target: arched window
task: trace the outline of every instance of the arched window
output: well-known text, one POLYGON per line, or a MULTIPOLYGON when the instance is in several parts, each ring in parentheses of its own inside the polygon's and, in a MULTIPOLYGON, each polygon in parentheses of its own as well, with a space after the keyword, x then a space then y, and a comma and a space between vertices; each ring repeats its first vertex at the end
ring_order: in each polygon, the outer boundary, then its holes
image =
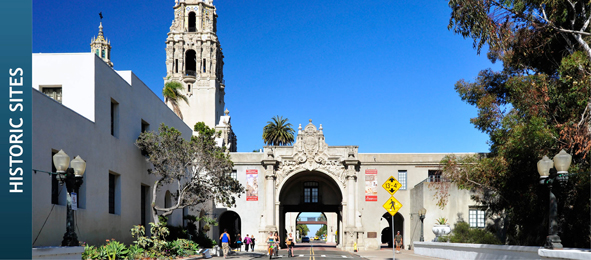
POLYGON ((195 12, 190 12, 189 15, 189 32, 196 32, 196 16, 195 12))
POLYGON ((196 76, 196 54, 194 50, 189 50, 186 52, 185 61, 185 75, 196 76))
POLYGON ((165 194, 164 207, 167 208, 171 207, 172 205, 172 200, 170 191, 167 190, 165 194))

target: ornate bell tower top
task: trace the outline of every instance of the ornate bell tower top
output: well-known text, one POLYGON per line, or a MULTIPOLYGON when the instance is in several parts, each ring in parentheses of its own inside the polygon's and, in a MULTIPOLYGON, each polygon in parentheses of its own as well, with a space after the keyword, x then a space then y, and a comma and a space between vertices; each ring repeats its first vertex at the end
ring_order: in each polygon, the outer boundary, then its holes
POLYGON ((175 0, 175 4, 174 8, 175 18, 171 27, 170 31, 174 33, 185 32, 193 33, 197 32, 201 33, 206 32, 213 32, 215 35, 216 29, 216 23, 217 15, 215 11, 215 7, 213 5, 213 0, 175 0))
POLYGON ((102 21, 99 26, 99 32, 97 37, 93 37, 90 44, 91 48, 91 52, 94 53, 105 61, 109 66, 113 67, 113 63, 110 60, 110 52, 111 48, 110 41, 104 37, 103 32, 103 30, 102 21))

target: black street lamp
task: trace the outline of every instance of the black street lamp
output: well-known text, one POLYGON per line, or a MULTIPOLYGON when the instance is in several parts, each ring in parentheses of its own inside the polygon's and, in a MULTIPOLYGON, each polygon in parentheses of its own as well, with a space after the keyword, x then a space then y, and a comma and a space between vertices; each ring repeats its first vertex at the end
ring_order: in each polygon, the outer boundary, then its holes
POLYGON ((67 194, 67 211, 66 232, 63 237, 62 246, 79 246, 79 242, 75 230, 75 222, 72 207, 72 198, 71 194, 78 189, 83 182, 82 178, 85 171, 86 165, 85 161, 78 156, 70 162, 70 158, 62 149, 58 153, 53 156, 53 162, 56 168, 56 173, 50 173, 58 175, 56 177, 61 184, 66 184, 67 194), (71 168, 67 167, 71 164, 71 168))
POLYGON ((426 213, 426 209, 423 207, 418 211, 419 217, 421 221, 421 227, 420 238, 420 242, 424 242, 423 227, 423 222, 425 218, 426 213))
POLYGON ((552 191, 552 187, 554 180, 558 180, 560 182, 566 182, 568 179, 568 169, 572 160, 572 156, 567 153, 562 149, 559 154, 554 157, 554 161, 550 160, 546 155, 537 163, 538 173, 540 174, 541 184, 547 184, 549 188, 549 228, 547 237, 545 247, 551 249, 564 249, 559 236, 558 236, 557 213, 557 204, 556 197, 552 191), (555 166, 557 172, 550 173, 550 169, 555 166))

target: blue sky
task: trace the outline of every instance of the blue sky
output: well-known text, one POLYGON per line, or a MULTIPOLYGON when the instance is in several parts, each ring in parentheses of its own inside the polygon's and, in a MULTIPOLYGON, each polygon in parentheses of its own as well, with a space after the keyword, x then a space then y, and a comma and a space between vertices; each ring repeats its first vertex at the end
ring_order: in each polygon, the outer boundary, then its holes
MULTIPOLYGON (((355 1, 344 0, 334 1, 260 1, 214 0, 218 16, 218 34, 225 57, 226 105, 232 117, 232 126, 238 138, 238 150, 244 152, 262 148, 262 128, 275 114, 287 117, 297 131, 298 124, 306 125, 311 118, 316 125, 322 124, 328 145, 359 145, 359 151, 367 153, 417 153, 488 152, 487 137, 469 124, 469 119, 476 116, 476 109, 461 101, 454 89, 454 83, 461 79, 472 81, 480 70, 492 67, 499 70, 500 64, 491 64, 483 51, 479 57, 469 41, 447 30, 450 12, 446 1, 403 1, 389 0, 355 1)), ((33 0, 33 53, 90 52, 90 39, 98 33, 99 12, 103 13, 104 34, 112 43, 112 60, 116 70, 133 70, 160 98, 165 70, 165 42, 173 17, 174 0, 116 1, 73 1, 33 0)))

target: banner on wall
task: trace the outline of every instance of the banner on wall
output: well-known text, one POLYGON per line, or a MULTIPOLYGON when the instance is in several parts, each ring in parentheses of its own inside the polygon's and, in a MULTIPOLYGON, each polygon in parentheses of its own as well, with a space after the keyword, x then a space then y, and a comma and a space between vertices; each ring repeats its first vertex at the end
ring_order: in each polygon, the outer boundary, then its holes
POLYGON ((246 172, 246 200, 249 201, 258 201, 258 170, 254 169, 247 169, 246 172))
POLYGON ((366 169, 365 172, 365 201, 377 201, 377 185, 378 187, 377 178, 377 170, 375 169, 366 169))

